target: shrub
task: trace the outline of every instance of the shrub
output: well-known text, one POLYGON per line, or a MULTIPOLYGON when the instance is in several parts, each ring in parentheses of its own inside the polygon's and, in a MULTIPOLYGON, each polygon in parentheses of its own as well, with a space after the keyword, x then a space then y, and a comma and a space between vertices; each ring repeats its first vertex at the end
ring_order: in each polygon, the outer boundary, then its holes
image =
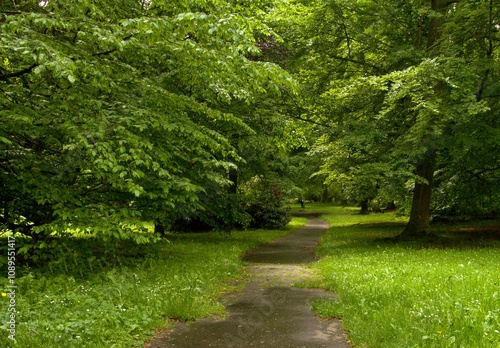
POLYGON ((229 193, 222 190, 207 190, 207 194, 200 198, 203 208, 195 211, 180 218, 174 219, 170 227, 171 230, 177 232, 198 232, 214 230, 227 232, 236 229, 245 229, 250 225, 251 218, 241 204, 242 199, 241 195, 229 193))
POLYGON ((245 204, 245 211, 251 216, 252 220, 250 224, 250 228, 279 229, 285 228, 287 224, 291 221, 291 216, 290 209, 284 206, 284 197, 278 186, 265 181, 257 180, 248 192, 246 197, 247 201, 245 204))

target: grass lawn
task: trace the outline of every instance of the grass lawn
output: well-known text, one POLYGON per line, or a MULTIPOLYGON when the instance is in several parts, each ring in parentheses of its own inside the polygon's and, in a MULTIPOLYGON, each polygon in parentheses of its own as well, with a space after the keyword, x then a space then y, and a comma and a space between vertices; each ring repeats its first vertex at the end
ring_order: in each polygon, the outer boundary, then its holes
MULTIPOLYGON (((230 285, 232 281, 241 277, 242 265, 240 257, 245 251, 289 233, 293 230, 305 225, 306 218, 294 218, 286 231, 254 231, 234 232, 229 236, 216 233, 170 235, 168 240, 151 245, 136 245, 124 242, 116 244, 116 252, 106 254, 95 239, 77 238, 58 242, 58 256, 46 262, 45 267, 31 268, 18 266, 16 270, 16 344, 7 338, 8 305, 9 297, 0 296, 0 347, 40 348, 81 347, 97 348, 128 347, 141 347, 155 329, 167 326, 175 320, 190 320, 211 315, 224 315, 224 308, 217 300, 223 292, 231 289, 230 285)), ((0 292, 7 292, 6 271, 0 279, 0 292)), ((7 238, 0 240, 6 246, 7 238)))
MULTIPOLYGON (((442 225, 434 227, 444 237, 430 242, 395 242, 386 239, 399 233, 404 226, 405 220, 390 214, 357 215, 359 208, 328 208, 322 205, 323 218, 330 222, 331 227, 323 237, 318 253, 323 259, 317 264, 325 287, 339 295, 335 302, 327 301, 317 302, 312 305, 321 316, 341 318, 354 347, 392 347, 396 348, 419 347, 433 347, 500 348, 500 232, 482 233, 483 227, 442 225)), ((307 208, 314 210, 314 206, 307 208)))

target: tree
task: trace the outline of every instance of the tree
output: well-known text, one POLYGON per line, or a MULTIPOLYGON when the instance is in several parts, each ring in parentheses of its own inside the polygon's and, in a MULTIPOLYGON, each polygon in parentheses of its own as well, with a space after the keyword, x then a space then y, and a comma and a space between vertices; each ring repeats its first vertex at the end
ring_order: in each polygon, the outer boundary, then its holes
MULTIPOLYGON (((492 31, 495 24, 499 20, 494 18, 493 0, 480 2, 479 7, 472 12, 479 20, 479 26, 487 29, 485 33, 478 33, 481 35, 472 39, 467 38, 467 30, 457 30, 457 26, 465 24, 465 28, 475 28, 475 24, 463 22, 465 13, 470 14, 471 7, 477 4, 465 2, 456 4, 449 8, 449 2, 442 0, 431 0, 431 9, 436 13, 430 21, 427 44, 427 50, 431 56, 448 56, 452 59, 459 56, 470 63, 473 67, 467 74, 460 76, 468 80, 459 82, 454 88, 467 88, 461 100, 456 100, 465 104, 466 108, 461 109, 457 108, 457 118, 446 120, 455 127, 461 121, 458 117, 468 114, 469 117, 484 114, 490 111, 489 105, 482 103, 483 89, 490 73, 489 67, 478 74, 474 69, 480 68, 476 65, 492 58, 494 49, 492 31), (475 53, 462 51, 468 46, 474 45, 479 41, 487 40, 486 52, 480 47, 475 53), (447 13, 451 17, 449 21, 445 20, 447 13), (451 39, 451 44, 447 44, 445 39, 451 39)), ((431 195, 433 185, 436 151, 435 147, 429 147, 425 156, 417 165, 417 175, 425 180, 425 182, 417 182, 415 186, 410 220, 404 233, 411 236, 420 235, 425 232, 429 224, 431 195)), ((443 86, 445 81, 440 81, 431 86, 438 98, 451 99, 447 94, 451 91, 443 86)), ((457 135, 452 131, 450 135, 443 132, 443 135, 430 134, 438 140, 457 135)), ((448 79, 459 75, 459 71, 448 71, 448 79)), ((454 68, 471 69, 458 63, 454 68)), ((489 151, 496 152, 498 145, 492 145, 489 151)), ((491 168, 491 163, 483 163, 483 166, 491 168)), ((451 146, 456 147, 457 143, 451 146)), ((447 111, 443 109, 443 113, 447 111)))
MULTIPOLYGON (((418 161, 416 165, 416 173, 419 179, 415 181, 412 204, 409 221, 403 234, 410 236, 418 236, 425 233, 429 226, 430 218, 430 210, 434 171, 435 149, 429 146, 423 158, 418 161), (423 183, 420 178, 425 180, 423 183)), ((429 23, 429 27, 427 35, 427 50, 431 55, 438 55, 439 51, 438 47, 442 32, 444 20, 448 4, 447 0, 431 0, 431 10, 435 12, 429 23)), ((441 83, 438 83, 434 86, 430 85, 429 87, 434 89, 435 93, 441 95, 441 83)), ((424 134, 422 140, 427 140, 428 135, 424 134)))
MULTIPOLYGON (((405 230, 405 235, 416 236, 425 235, 429 224, 432 188, 438 183, 440 192, 448 189, 443 181, 434 182, 434 173, 449 171, 464 158, 458 152, 471 150, 470 135, 463 131, 468 127, 477 128, 481 123, 487 131, 481 137, 488 148, 483 151, 492 154, 498 153, 498 142, 491 137, 498 125, 493 106, 497 104, 495 78, 498 71, 495 54, 498 49, 498 5, 492 1, 462 1, 455 3, 444 1, 349 1, 328 1, 296 2, 281 9, 275 17, 285 23, 279 34, 294 41, 288 47, 293 53, 292 69, 306 91, 309 117, 316 122, 326 126, 315 148, 324 153, 323 173, 327 175, 327 181, 345 183, 362 198, 361 192, 368 191, 373 196, 381 191, 404 194, 399 200, 404 202, 405 190, 410 180, 414 181, 409 225, 405 230)), ((492 178, 496 176, 498 166, 486 160, 462 165, 478 173, 486 173, 492 178)), ((488 155, 489 160, 499 160, 495 155, 488 155)))
POLYGON ((136 221, 160 220, 166 215, 201 208, 200 195, 208 184, 227 186, 228 182, 224 175, 240 157, 220 126, 246 132, 251 131, 240 118, 224 111, 221 106, 237 99, 249 103, 262 93, 276 93, 291 86, 289 77, 275 65, 247 59, 260 53, 253 34, 266 35, 268 29, 258 21, 233 12, 231 3, 222 1, 203 3, 160 1, 95 1, 73 2, 51 0, 47 1, 3 2, 0 6, 0 86, 1 90, 0 165, 0 181, 2 206, 1 221, 3 227, 35 237, 71 226, 126 238, 131 237, 141 240, 144 236, 128 233, 136 221))

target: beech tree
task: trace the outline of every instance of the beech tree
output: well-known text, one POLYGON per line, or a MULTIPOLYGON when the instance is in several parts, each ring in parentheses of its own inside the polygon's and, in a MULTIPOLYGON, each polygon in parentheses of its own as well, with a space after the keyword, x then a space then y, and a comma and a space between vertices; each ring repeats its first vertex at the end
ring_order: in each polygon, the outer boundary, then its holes
POLYGON ((107 235, 144 240, 144 235, 130 233, 138 221, 161 219, 165 213, 187 211, 200 208, 199 194, 210 183, 222 186, 229 184, 225 175, 240 157, 222 129, 230 128, 245 132, 253 132, 242 120, 220 107, 236 100, 251 103, 257 96, 267 93, 279 93, 281 88, 291 88, 290 77, 276 65, 247 59, 260 54, 254 35, 269 36, 269 29, 259 21, 245 16, 250 9, 225 1, 92 1, 32 0, 23 2, 3 1, 0 5, 0 185, 2 206, 0 216, 2 227, 36 237, 71 226, 107 235))
MULTIPOLYGON (((429 226, 432 187, 438 189, 441 207, 457 205, 446 194, 463 186, 466 177, 492 182, 498 175, 498 124, 496 109, 498 94, 498 72, 499 12, 498 3, 490 0, 449 2, 444 0, 420 1, 355 1, 319 0, 310 2, 290 2, 273 14, 279 32, 289 44, 291 70, 302 84, 303 100, 308 106, 307 117, 324 126, 315 151, 323 153, 324 164, 321 172, 327 176, 327 182, 341 182, 360 198, 363 192, 377 195, 400 194, 400 202, 410 189, 409 183, 413 180, 410 220, 403 234, 411 236, 425 235, 429 226), (482 160, 463 162, 465 157, 478 149, 467 128, 476 130, 475 134, 487 148, 482 148, 480 152, 488 155, 482 160), (461 172, 452 174, 459 164, 461 172), (463 170, 471 175, 462 175, 463 170)), ((498 184, 490 186, 489 197, 498 197, 498 184)), ((488 206, 489 211, 498 210, 498 202, 488 206)), ((492 200, 481 198, 483 202, 492 200)))

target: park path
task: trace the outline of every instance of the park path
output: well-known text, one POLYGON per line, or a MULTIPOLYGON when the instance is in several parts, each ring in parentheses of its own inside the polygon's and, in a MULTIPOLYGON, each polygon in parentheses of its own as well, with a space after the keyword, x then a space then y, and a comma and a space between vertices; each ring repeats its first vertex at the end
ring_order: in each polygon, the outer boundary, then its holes
POLYGON ((222 300, 226 307, 228 313, 224 319, 207 318, 188 324, 176 324, 173 330, 149 342, 145 348, 237 347, 307 348, 314 347, 349 348, 347 340, 342 330, 340 321, 332 319, 319 319, 309 307, 308 301, 322 298, 333 299, 333 294, 320 289, 309 289, 293 287, 293 284, 307 283, 315 278, 312 269, 306 264, 316 261, 314 250, 321 236, 328 229, 328 223, 315 217, 309 217, 307 225, 293 233, 247 253, 244 259, 248 264, 245 271, 250 275, 245 289, 227 296, 222 300))

